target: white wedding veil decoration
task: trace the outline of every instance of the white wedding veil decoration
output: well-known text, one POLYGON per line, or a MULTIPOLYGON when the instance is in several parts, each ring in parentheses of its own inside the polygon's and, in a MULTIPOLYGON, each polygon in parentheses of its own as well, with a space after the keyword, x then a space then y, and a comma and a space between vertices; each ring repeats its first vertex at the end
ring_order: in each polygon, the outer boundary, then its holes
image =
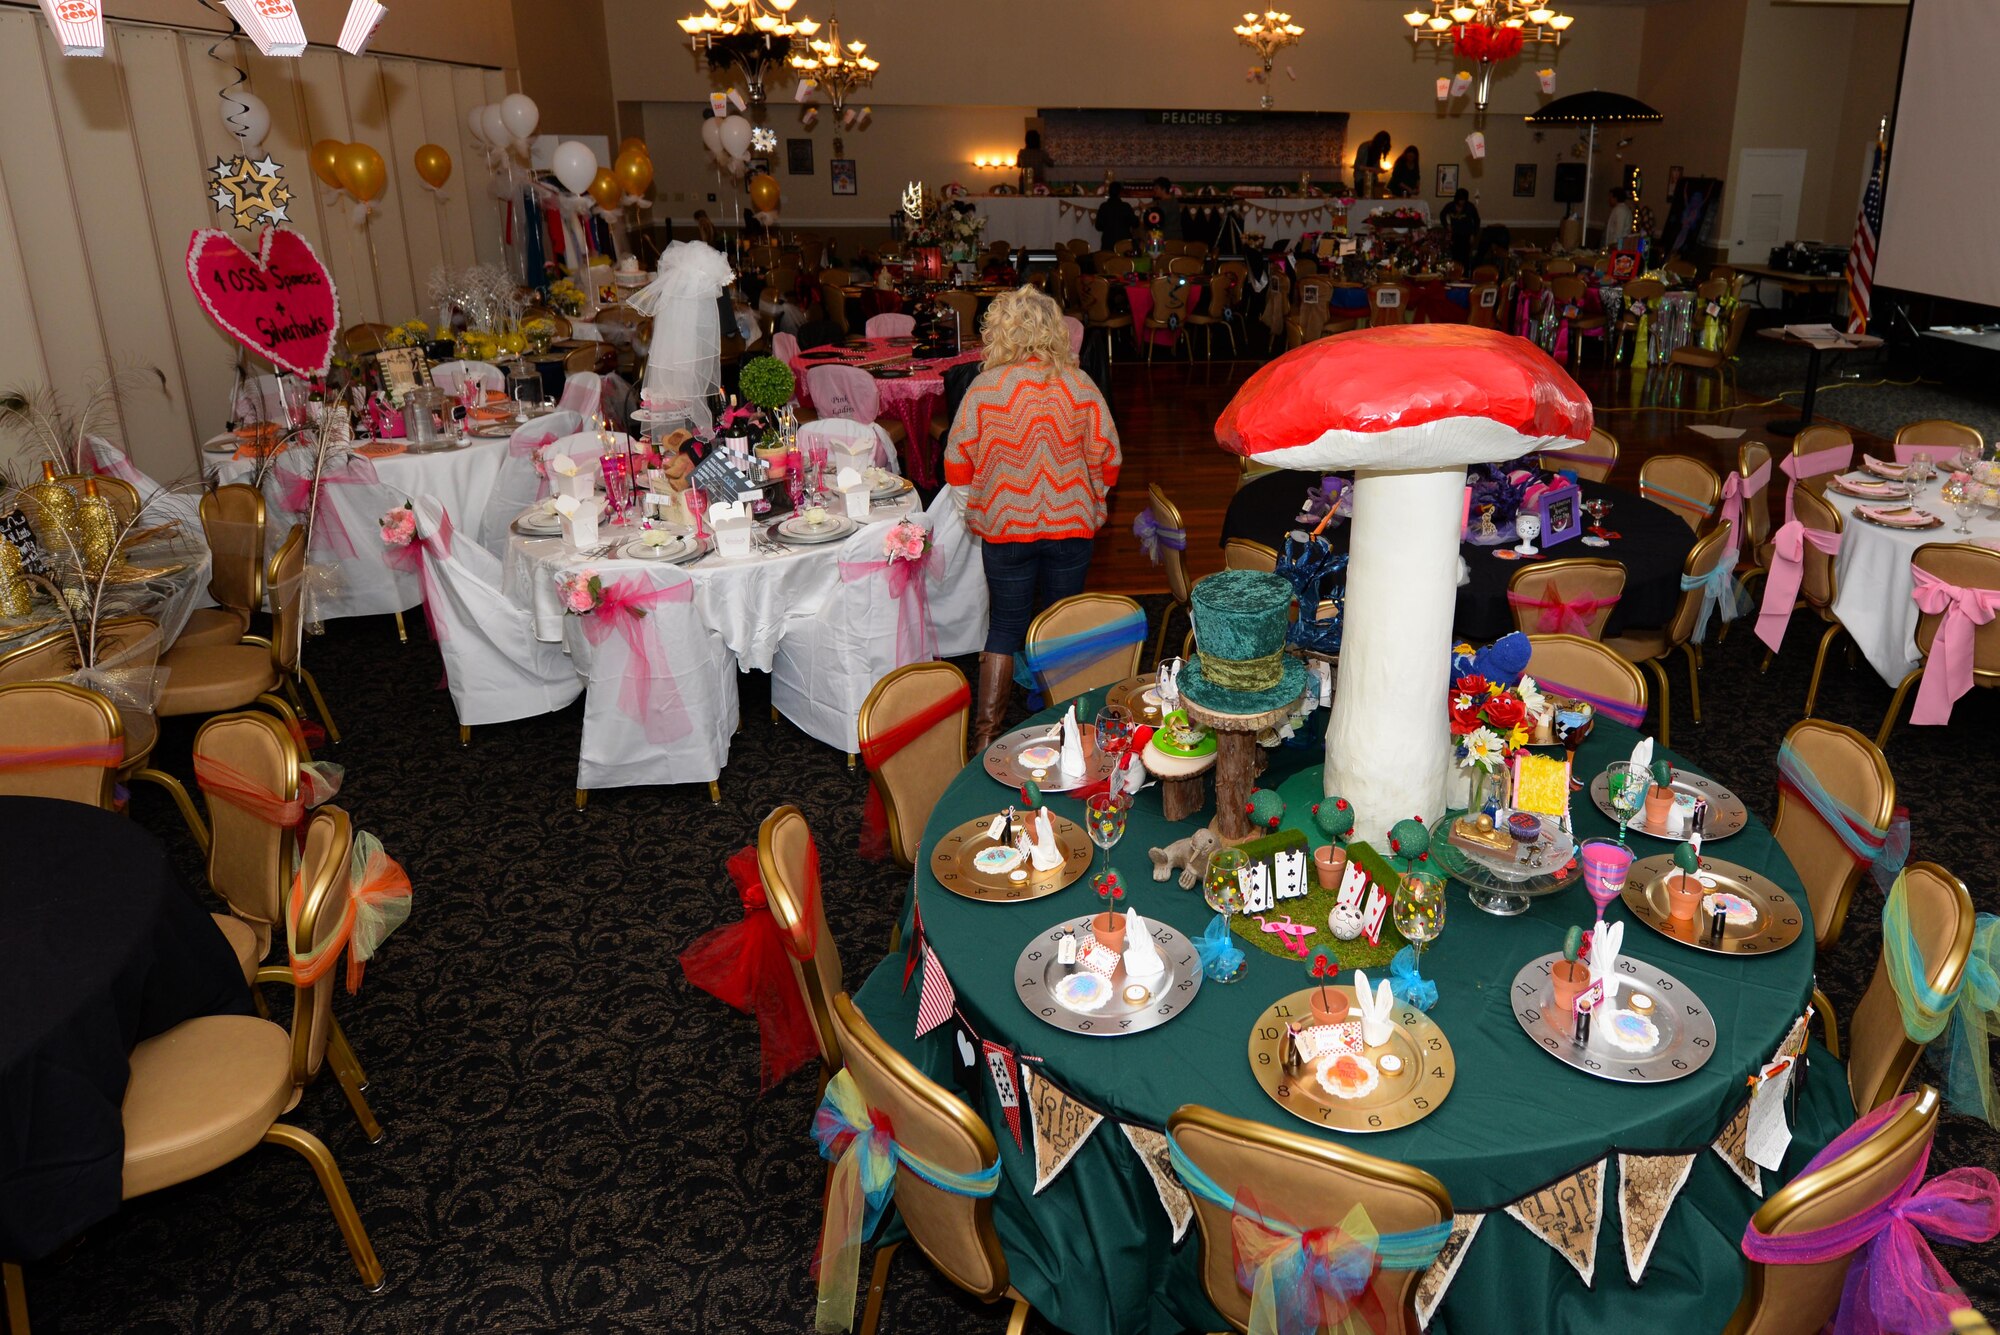
POLYGON ((656 278, 628 302, 636 311, 653 318, 653 332, 644 386, 648 406, 670 422, 656 419, 650 423, 656 437, 680 426, 704 435, 714 427, 708 397, 720 387, 720 333, 718 297, 735 275, 723 254, 700 242, 671 242, 661 256, 656 278))

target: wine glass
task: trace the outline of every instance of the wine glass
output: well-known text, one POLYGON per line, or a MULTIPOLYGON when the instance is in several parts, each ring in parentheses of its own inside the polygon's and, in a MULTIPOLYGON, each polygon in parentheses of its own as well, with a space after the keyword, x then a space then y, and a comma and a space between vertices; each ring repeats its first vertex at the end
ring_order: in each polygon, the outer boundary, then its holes
POLYGON ((1954 532, 1969 535, 1972 531, 1969 527, 1969 520, 1980 512, 1981 504, 1977 489, 1969 484, 1959 484, 1953 504, 1954 512, 1960 522, 1954 532))
POLYGON ((1203 878, 1203 897, 1210 909, 1226 916, 1242 911, 1244 903, 1239 874, 1248 863, 1248 858, 1240 849, 1222 848, 1216 850, 1210 855, 1203 878))
POLYGON ((692 485, 683 493, 685 504, 693 524, 694 538, 699 542, 707 539, 704 522, 705 513, 708 507, 708 498, 704 490, 698 485, 692 485))
POLYGON ((1614 764, 1606 769, 1608 801, 1619 821, 1618 844, 1625 845, 1630 822, 1642 807, 1650 777, 1647 767, 1628 763, 1614 764))
POLYGON ((1124 796, 1107 792, 1093 795, 1086 802, 1086 829, 1093 843, 1102 851, 1105 870, 1109 870, 1108 859, 1109 850, 1119 842, 1125 830, 1130 803, 1124 796))
POLYGON ((1107 705, 1099 710, 1095 717, 1095 740, 1100 755, 1113 756, 1123 752, 1134 732, 1135 722, 1130 711, 1121 706, 1107 705))
POLYGON ((1403 875, 1392 904, 1392 919, 1398 931, 1415 945, 1419 961, 1425 944, 1439 935, 1444 925, 1446 906, 1444 891, 1446 882, 1442 878, 1411 872, 1403 875))
POLYGON ((1620 842, 1598 839, 1584 841, 1579 851, 1579 859, 1586 888, 1597 909, 1597 920, 1601 924, 1608 906, 1622 895, 1634 855, 1632 850, 1620 842))

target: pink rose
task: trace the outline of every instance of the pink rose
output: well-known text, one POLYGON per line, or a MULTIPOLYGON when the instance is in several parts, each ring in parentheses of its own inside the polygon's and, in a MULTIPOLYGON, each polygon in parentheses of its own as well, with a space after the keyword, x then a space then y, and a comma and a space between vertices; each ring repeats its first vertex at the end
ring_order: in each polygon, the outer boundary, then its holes
POLYGON ((386 545, 400 547, 409 545, 416 535, 414 512, 409 507, 400 507, 391 511, 381 519, 381 536, 386 545))

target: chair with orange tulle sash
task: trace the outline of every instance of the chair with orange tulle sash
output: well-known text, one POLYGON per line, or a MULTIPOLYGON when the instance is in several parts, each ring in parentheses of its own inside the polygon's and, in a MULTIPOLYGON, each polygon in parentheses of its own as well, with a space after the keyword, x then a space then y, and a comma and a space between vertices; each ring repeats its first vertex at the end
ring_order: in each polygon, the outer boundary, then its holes
POLYGON ((32 681, 0 686, 0 783, 0 795, 45 797, 114 809, 115 776, 124 754, 123 725, 117 712, 103 696, 73 684, 50 681, 32 681))

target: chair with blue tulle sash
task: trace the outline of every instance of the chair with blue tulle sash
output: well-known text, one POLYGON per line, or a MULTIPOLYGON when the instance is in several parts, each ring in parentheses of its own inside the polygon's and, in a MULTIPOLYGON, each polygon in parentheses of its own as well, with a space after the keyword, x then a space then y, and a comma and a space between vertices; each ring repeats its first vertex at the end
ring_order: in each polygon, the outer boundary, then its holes
MULTIPOLYGON (((1924 1007, 1933 1013, 1950 1010, 1949 1001, 1965 990, 1973 953, 1975 912, 1966 888, 1951 872, 1933 863, 1912 863, 1905 868, 1884 912, 1884 944, 1874 973, 1849 1023, 1845 1055, 1849 1089, 1857 1115, 1866 1114, 1901 1093, 1931 1037, 1912 1036, 1907 1013, 1924 1007)), ((1831 1013, 1823 1016, 1828 1050, 1841 1054, 1831 1013)))
MULTIPOLYGON (((1682 591, 1672 616, 1664 626, 1656 628, 1628 628, 1603 643, 1632 663, 1651 669, 1659 687, 1659 743, 1670 748, 1670 686, 1663 663, 1678 648, 1688 661, 1692 721, 1700 723, 1699 660, 1694 647, 1706 631, 1709 614, 1717 602, 1717 582, 1734 578, 1729 566, 1731 525, 1725 521, 1698 539, 1687 555, 1681 581, 1682 591)), ((1724 608, 1725 617, 1733 613, 1733 602, 1724 608)))
POLYGON ((1059 705, 1095 687, 1113 685, 1137 674, 1148 637, 1144 611, 1135 600, 1116 594, 1084 593, 1057 601, 1034 618, 1028 629, 1022 658, 1034 687, 1048 704, 1059 705))

